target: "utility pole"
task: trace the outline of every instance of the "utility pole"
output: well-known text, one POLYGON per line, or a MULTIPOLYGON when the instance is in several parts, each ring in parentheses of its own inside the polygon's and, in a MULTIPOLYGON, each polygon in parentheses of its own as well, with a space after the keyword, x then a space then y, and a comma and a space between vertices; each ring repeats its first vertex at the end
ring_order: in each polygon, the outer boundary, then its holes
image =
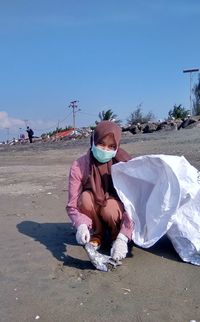
POLYGON ((58 120, 57 128, 56 132, 58 135, 59 129, 59 127, 60 121, 58 120))
POLYGON ((70 103, 69 108, 72 108, 73 114, 73 130, 75 135, 76 124, 75 124, 76 122, 76 118, 75 120, 76 114, 76 112, 81 110, 79 109, 78 108, 78 104, 76 104, 80 101, 76 100, 71 102, 70 103))
POLYGON ((198 72, 200 70, 197 68, 192 68, 194 69, 183 70, 183 73, 189 73, 190 75, 190 115, 192 115, 192 73, 198 72))
POLYGON ((7 127, 6 126, 7 134, 7 140, 6 140, 8 144, 9 140, 9 129, 11 128, 7 127))
POLYGON ((19 127, 19 132, 18 139, 22 138, 20 137, 21 135, 21 131, 22 129, 23 128, 19 127))

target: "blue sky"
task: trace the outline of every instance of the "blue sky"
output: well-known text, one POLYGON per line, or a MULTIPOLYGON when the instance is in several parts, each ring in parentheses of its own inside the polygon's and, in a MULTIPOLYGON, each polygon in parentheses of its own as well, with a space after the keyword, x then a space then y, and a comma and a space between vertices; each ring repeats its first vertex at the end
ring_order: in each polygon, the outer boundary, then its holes
MULTIPOLYGON (((36 134, 40 134, 56 127, 59 121, 60 126, 72 125, 72 117, 71 110, 68 106, 71 100, 78 100, 80 110, 76 115, 76 125, 80 127, 94 124, 99 112, 111 108, 125 124, 127 119, 137 106, 142 102, 142 109, 144 113, 152 111, 159 120, 165 118, 174 104, 182 104, 185 108, 189 107, 189 74, 183 74, 183 69, 200 68, 200 44, 199 40, 200 20, 200 0, 194 0, 56 0, 0 0, 0 137, 5 136, 9 129, 9 136, 17 136, 20 127, 25 128, 24 120, 28 120, 28 124, 34 129, 36 134)), ((197 82, 197 74, 193 74, 193 83, 197 82)))

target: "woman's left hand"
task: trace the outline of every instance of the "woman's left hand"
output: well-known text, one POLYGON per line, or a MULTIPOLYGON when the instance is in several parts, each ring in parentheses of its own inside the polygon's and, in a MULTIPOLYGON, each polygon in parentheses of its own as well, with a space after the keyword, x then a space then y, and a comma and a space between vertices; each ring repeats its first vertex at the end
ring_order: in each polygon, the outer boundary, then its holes
POLYGON ((128 242, 128 238, 124 235, 121 233, 119 233, 117 237, 117 238, 113 244, 112 248, 111 249, 111 257, 116 261, 118 261, 125 258, 128 252, 128 248, 127 244, 128 242))

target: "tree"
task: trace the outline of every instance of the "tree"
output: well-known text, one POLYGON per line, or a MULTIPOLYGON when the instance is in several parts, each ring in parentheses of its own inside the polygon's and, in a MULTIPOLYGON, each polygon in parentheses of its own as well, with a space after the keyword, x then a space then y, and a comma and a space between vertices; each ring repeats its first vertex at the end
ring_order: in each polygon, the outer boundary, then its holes
POLYGON ((200 75, 199 73, 198 83, 195 85, 194 86, 193 91, 195 98, 193 101, 193 107, 192 111, 193 115, 200 115, 200 75))
POLYGON ((155 120, 155 116, 153 112, 149 111, 151 112, 148 112, 147 114, 143 116, 143 123, 147 123, 147 122, 155 120))
POLYGON ((169 118, 182 119, 186 118, 189 115, 190 111, 185 109, 186 108, 182 107, 182 104, 176 105, 176 103, 173 107, 173 110, 170 110, 168 113, 169 118))
POLYGON ((127 121, 129 126, 136 125, 138 123, 146 123, 154 119, 155 119, 155 115, 151 112, 148 112, 145 116, 142 111, 141 104, 136 108, 136 110, 132 112, 130 116, 128 117, 127 121))
MULTIPOLYGON (((117 119, 119 117, 111 110, 113 109, 107 109, 109 110, 105 111, 104 110, 98 114, 100 121, 106 121, 104 120, 112 121, 120 125, 121 124, 121 120, 117 119)), ((97 124, 100 122, 98 121, 94 122, 97 124)))

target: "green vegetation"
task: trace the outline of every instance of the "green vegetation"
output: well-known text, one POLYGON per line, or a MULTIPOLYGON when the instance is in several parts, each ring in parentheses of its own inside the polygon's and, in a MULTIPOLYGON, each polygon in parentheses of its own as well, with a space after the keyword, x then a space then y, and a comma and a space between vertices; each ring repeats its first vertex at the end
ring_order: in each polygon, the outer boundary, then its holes
MULTIPOLYGON (((136 107, 127 119, 127 126, 131 127, 131 126, 139 124, 144 124, 150 122, 155 122, 156 118, 153 112, 151 112, 151 111, 146 114, 143 113, 142 108, 142 104, 140 104, 136 106, 136 107)), ((98 113, 99 120, 95 120, 95 125, 91 125, 87 127, 91 129, 91 130, 95 130, 94 129, 98 123, 105 120, 112 121, 116 123, 121 126, 122 122, 114 112, 112 109, 107 109, 109 110, 104 110, 98 113)), ((179 105, 175 104, 172 109, 169 110, 168 115, 168 119, 184 119, 189 116, 190 111, 186 109, 180 103, 179 105)), ((194 95, 193 106, 192 114, 195 116, 200 115, 200 73, 199 76, 198 83, 194 86, 193 91, 194 95)), ((73 129, 73 127, 71 126, 67 126, 64 128, 58 128, 58 127, 53 131, 48 132, 41 135, 43 137, 47 136, 51 137, 57 133, 73 129)))
MULTIPOLYGON (((115 112, 112 111, 112 109, 107 109, 109 110, 105 111, 104 110, 98 114, 100 121, 106 121, 104 120, 112 121, 120 125, 121 124, 121 120, 119 120, 117 115, 113 113, 115 112)), ((94 122, 97 124, 100 122, 98 121, 94 122)))
POLYGON ((169 118, 182 119, 186 118, 189 115, 190 111, 185 109, 186 108, 182 107, 182 104, 177 105, 175 104, 172 110, 171 109, 168 113, 169 118))
POLYGON ((145 116, 142 111, 141 104, 131 113, 131 114, 127 119, 127 121, 129 126, 136 125, 138 123, 143 124, 141 123, 146 123, 155 119, 155 115, 151 112, 148 112, 145 116))
POLYGON ((195 97, 193 101, 193 108, 192 112, 194 116, 200 115, 200 75, 199 73, 198 83, 194 86, 193 90, 194 96, 195 97))

